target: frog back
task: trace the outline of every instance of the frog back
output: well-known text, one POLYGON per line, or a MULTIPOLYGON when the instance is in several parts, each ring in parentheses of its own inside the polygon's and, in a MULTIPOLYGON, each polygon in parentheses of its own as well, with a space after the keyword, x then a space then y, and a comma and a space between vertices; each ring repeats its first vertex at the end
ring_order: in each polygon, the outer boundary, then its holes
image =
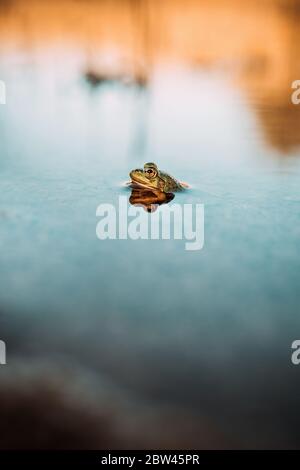
POLYGON ((160 176, 162 190, 165 192, 179 191, 183 189, 183 187, 180 182, 168 174, 164 172, 160 171, 159 174, 159 178, 160 176))

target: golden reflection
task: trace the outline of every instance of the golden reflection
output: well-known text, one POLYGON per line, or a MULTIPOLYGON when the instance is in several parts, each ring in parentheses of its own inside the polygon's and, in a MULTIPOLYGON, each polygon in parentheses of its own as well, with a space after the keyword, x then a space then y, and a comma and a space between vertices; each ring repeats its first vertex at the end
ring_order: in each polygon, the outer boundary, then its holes
POLYGON ((0 54, 6 51, 25 53, 34 58, 44 48, 58 47, 66 51, 70 48, 85 57, 86 66, 83 74, 92 87, 109 80, 119 80, 145 87, 151 78, 153 67, 160 62, 178 61, 193 69, 210 67, 226 75, 243 90, 250 104, 256 111, 267 142, 283 154, 291 152, 300 145, 300 106, 291 105, 291 83, 300 77, 300 8, 298 0, 144 0, 58 0, 0 0, 0 54), (99 51, 116 51, 116 60, 109 64, 99 63, 99 51))
POLYGON ((128 201, 133 205, 140 206, 144 208, 148 212, 154 212, 158 206, 163 204, 168 203, 174 199, 174 193, 166 193, 159 191, 151 191, 146 189, 136 188, 132 190, 131 195, 128 201))

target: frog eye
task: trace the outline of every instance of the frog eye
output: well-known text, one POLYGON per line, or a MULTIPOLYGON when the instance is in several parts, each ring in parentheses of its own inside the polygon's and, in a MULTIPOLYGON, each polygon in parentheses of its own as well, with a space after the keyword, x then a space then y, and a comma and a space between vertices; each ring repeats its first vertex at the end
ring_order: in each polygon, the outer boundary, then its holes
POLYGON ((148 176, 154 176, 156 175, 156 171, 154 169, 150 168, 144 171, 146 172, 148 176))

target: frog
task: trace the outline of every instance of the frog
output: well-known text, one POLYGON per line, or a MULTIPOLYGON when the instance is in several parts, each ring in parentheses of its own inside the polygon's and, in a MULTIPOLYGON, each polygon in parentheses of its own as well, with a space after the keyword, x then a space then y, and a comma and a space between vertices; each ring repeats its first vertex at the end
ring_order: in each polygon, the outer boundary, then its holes
POLYGON ((168 193, 177 191, 181 191, 188 187, 187 185, 178 181, 173 177, 166 173, 162 171, 160 171, 155 163, 150 162, 145 164, 143 169, 136 169, 131 171, 130 174, 131 182, 138 187, 145 188, 154 191, 159 191, 164 193, 168 193))

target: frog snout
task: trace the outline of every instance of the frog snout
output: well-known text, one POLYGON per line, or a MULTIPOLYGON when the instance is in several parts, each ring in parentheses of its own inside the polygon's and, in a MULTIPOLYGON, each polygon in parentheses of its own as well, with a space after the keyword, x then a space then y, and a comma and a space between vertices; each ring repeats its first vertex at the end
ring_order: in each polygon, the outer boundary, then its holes
POLYGON ((144 172, 140 169, 135 169, 130 172, 130 177, 134 176, 136 173, 142 173, 144 172))

